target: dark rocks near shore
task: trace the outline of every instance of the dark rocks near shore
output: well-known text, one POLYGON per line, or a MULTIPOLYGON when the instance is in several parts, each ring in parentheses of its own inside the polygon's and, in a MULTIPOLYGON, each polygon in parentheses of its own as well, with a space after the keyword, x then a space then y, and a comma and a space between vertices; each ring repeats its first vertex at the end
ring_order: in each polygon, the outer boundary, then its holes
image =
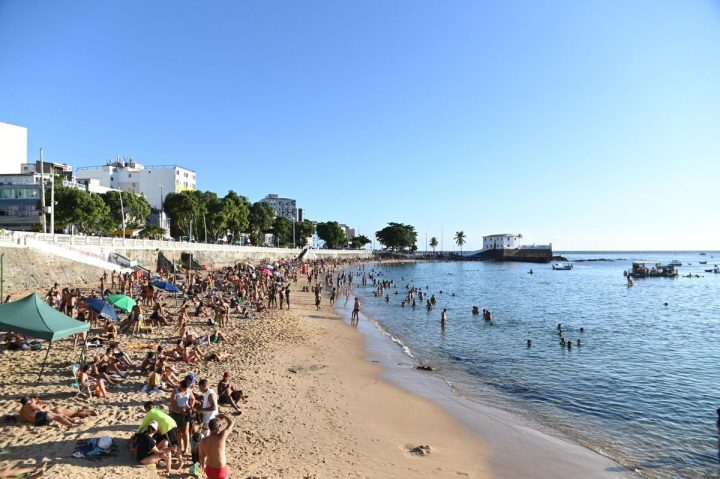
POLYGON ((417 370, 428 371, 435 371, 436 369, 431 366, 422 364, 421 365, 417 365, 416 368, 417 370))

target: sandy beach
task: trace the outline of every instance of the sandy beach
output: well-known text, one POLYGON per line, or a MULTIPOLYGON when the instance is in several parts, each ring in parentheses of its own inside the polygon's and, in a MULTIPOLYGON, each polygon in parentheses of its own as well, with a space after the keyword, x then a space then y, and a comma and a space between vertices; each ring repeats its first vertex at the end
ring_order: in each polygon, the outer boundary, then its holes
MULTIPOLYGON (((313 294, 295 291, 292 310, 258 312, 253 319, 232 319, 222 351, 234 354, 225 363, 206 363, 189 366, 178 364, 179 370, 217 383, 226 369, 230 372, 249 397, 228 444, 228 460, 234 477, 491 477, 485 461, 482 442, 434 404, 377 379, 379 368, 363 359, 361 334, 342 322, 326 303, 319 312, 311 305, 313 294), (418 445, 430 445, 431 454, 420 457, 408 451, 418 445)), ((0 368, 0 411, 3 415, 0 468, 47 464, 46 477, 96 477, 99 472, 107 478, 157 477, 153 467, 136 466, 128 452, 128 439, 143 417, 141 404, 148 399, 167 404, 169 393, 146 394, 140 391, 145 378, 133 375, 123 384, 111 389, 108 400, 75 398, 70 383, 70 365, 79 358, 79 349, 73 352, 71 339, 55 343, 49 357, 49 369, 40 383, 34 381, 45 351, 23 352, 4 352, 0 368), (100 416, 85 418, 79 427, 68 429, 55 425, 40 427, 7 420, 19 410, 18 398, 24 394, 37 394, 48 406, 89 407, 97 409, 100 416), (119 449, 115 456, 93 461, 71 457, 80 441, 104 435, 112 436, 119 449)), ((136 338, 123 337, 122 344, 135 361, 143 358, 147 346, 170 343, 161 329, 158 334, 146 334, 136 338)), ((192 328, 201 332, 209 328, 196 321, 192 328)))
MULTIPOLYGON (((193 373, 198 378, 208 378, 214 388, 226 369, 249 397, 227 444, 231 477, 256 478, 286 477, 290 478, 529 477, 527 472, 538 471, 537 477, 616 477, 624 472, 616 464, 588 450, 518 426, 490 409, 478 412, 477 408, 451 415, 465 407, 457 403, 440 405, 442 398, 425 399, 379 378, 382 368, 368 360, 361 333, 346 323, 325 301, 320 311, 314 310, 313 294, 294 288, 292 310, 266 310, 249 319, 234 318, 224 331, 228 339, 219 349, 234 356, 223 363, 177 364, 180 374, 193 373), (411 452, 416 446, 429 446, 430 454, 423 455, 411 452)), ((25 352, 4 352, 0 368, 0 411, 3 415, 0 468, 47 464, 46 477, 88 477, 125 478, 158 477, 154 467, 137 466, 128 451, 128 440, 143 416, 142 403, 150 399, 167 406, 169 393, 141 393, 145 378, 132 374, 124 383, 111 389, 108 400, 75 398, 70 383, 70 365, 78 360, 79 352, 72 349, 72 339, 55 344, 49 356, 49 369, 41 382, 34 381, 45 351, 25 352), (18 398, 24 394, 37 394, 50 406, 77 407, 83 405, 97 409, 99 416, 84 419, 79 427, 67 429, 56 424, 38 427, 7 419, 19 410, 18 398), (104 435, 113 436, 118 453, 95 461, 71 457, 80 441, 104 435)), ((137 362, 156 344, 170 345, 170 326, 135 338, 122 336, 122 346, 137 362)), ((209 326, 194 317, 190 326, 197 332, 209 332, 209 326)))

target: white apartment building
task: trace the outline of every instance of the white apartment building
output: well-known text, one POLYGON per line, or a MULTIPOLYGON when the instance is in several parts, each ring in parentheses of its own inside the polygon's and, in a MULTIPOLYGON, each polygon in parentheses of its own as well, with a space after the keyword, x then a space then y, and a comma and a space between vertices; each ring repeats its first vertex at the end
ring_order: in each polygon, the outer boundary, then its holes
POLYGON ((167 194, 196 190, 196 172, 176 165, 146 166, 140 164, 129 158, 120 158, 101 166, 81 167, 76 170, 77 180, 96 179, 104 187, 141 194, 145 196, 152 208, 160 210, 162 202, 167 194))
POLYGON ((27 129, 23 127, 6 123, 0 122, 0 173, 13 174, 19 174, 21 171, 21 165, 27 161, 27 129))
POLYGON ((299 220, 297 216, 298 212, 296 205, 296 200, 287 198, 282 198, 275 194, 269 194, 264 198, 259 201, 269 204, 275 212, 276 216, 284 217, 292 221, 297 221, 299 220))

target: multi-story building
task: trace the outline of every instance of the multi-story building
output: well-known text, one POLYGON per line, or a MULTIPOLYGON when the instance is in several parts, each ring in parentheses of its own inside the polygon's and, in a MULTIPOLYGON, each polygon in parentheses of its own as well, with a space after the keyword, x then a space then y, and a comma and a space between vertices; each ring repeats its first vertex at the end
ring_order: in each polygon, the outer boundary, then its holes
POLYGON ((282 198, 275 194, 269 194, 264 198, 259 201, 266 203, 272 207, 275 212, 276 216, 284 217, 292 221, 298 221, 298 210, 296 206, 296 200, 287 198, 282 198))
MULTIPOLYGON (((0 174, 0 228, 4 228, 21 231, 39 230, 42 221, 41 212, 42 184, 47 189, 50 185, 53 175, 62 178, 62 186, 84 190, 97 193, 105 192, 95 182, 83 184, 72 178, 72 169, 69 165, 44 162, 43 167, 44 175, 39 174, 41 170, 40 162, 33 164, 23 163, 19 168, 23 173, 0 174)), ((50 198, 46 196, 46 203, 49 207, 50 198)))
POLYGON ((13 174, 20 173, 21 165, 27 161, 27 129, 23 127, 6 123, 0 122, 0 173, 4 173, 13 174))
POLYGON ((118 158, 117 160, 101 166, 81 167, 77 169, 76 175, 79 180, 86 179, 95 179, 99 181, 100 185, 109 188, 141 194, 145 196, 152 208, 161 211, 164 198, 168 193, 177 193, 183 191, 196 190, 196 172, 176 165, 145 166, 127 158, 118 158))

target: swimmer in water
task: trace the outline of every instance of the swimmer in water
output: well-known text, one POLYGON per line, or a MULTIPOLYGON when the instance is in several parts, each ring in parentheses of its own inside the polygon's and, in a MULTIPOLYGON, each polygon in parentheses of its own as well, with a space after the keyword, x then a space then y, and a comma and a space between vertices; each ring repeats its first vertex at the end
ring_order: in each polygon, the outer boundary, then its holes
POLYGON ((584 333, 584 327, 580 327, 579 331, 581 332, 579 333, 584 333))
POLYGON ((560 338, 560 343, 561 347, 564 347, 566 344, 565 338, 563 337, 560 338))
POLYGON ((532 346, 532 342, 529 338, 527 341, 527 348, 531 348, 532 346))
POLYGON ((581 339, 578 338, 576 342, 576 346, 579 347, 581 347, 583 344, 581 340, 581 339))

